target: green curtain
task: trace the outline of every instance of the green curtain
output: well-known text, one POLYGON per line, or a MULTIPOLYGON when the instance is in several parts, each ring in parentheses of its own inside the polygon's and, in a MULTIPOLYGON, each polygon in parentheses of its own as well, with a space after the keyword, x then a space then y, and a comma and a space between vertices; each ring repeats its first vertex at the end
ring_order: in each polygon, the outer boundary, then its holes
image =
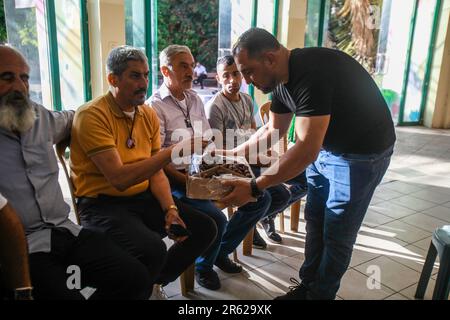
POLYGON ((289 129, 288 136, 288 142, 290 142, 295 143, 296 139, 295 132, 295 120, 296 118, 294 114, 291 124, 291 125, 289 129))

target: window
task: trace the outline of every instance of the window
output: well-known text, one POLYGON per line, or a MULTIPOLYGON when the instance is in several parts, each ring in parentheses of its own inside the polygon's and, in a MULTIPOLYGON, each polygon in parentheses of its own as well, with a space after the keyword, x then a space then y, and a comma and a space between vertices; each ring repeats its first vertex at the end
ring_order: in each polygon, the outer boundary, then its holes
POLYGON ((82 105, 90 95, 89 53, 88 49, 84 48, 87 30, 82 29, 80 21, 84 18, 86 0, 4 0, 8 43, 15 47, 24 55, 30 66, 30 96, 32 100, 43 105, 49 109, 75 109, 82 105))
POLYGON ((37 1, 15 0, 4 0, 5 12, 5 17, 8 37, 7 41, 21 52, 25 57, 30 66, 30 96, 32 100, 45 106, 51 110, 52 104, 49 69, 48 50, 45 4, 44 0, 37 1))
POLYGON ((432 40, 432 32, 435 16, 436 4, 436 0, 419 0, 418 5, 414 36, 412 40, 411 57, 407 82, 403 114, 401 121, 405 123, 418 123, 421 119, 422 106, 425 86, 426 88, 426 75, 429 68, 428 64, 430 43, 432 40))
POLYGON ((76 0, 59 0, 55 2, 56 23, 59 67, 60 73, 60 80, 61 98, 63 109, 70 110, 75 110, 85 102, 84 96, 83 73, 82 45, 80 19, 81 19, 80 1, 76 0))

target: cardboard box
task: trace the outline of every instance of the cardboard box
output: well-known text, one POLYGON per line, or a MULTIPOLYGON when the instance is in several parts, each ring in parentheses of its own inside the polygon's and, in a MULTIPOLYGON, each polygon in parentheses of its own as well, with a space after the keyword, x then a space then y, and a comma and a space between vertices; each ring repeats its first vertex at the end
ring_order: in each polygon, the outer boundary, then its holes
POLYGON ((186 187, 186 196, 191 199, 212 200, 220 200, 231 192, 233 188, 229 187, 223 186, 221 182, 227 180, 242 180, 249 181, 255 177, 247 161, 242 157, 224 157, 218 156, 214 157, 208 156, 193 155, 191 161, 188 172, 188 177, 186 187), (242 169, 240 172, 232 169, 237 168, 242 169), (243 174, 244 170, 246 175, 243 174))

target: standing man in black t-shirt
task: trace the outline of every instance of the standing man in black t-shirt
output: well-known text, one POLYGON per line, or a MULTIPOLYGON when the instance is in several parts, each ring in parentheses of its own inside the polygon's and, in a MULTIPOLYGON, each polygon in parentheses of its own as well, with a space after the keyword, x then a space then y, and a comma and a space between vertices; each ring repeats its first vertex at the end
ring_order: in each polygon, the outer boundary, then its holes
POLYGON ((233 53, 238 67, 248 84, 252 84, 265 93, 273 92, 270 122, 261 128, 250 140, 230 152, 248 154, 257 143, 277 143, 270 138, 272 133, 279 129, 279 136, 285 136, 295 112, 297 142, 264 175, 251 182, 226 182, 235 189, 222 201, 226 204, 241 205, 258 197, 259 193, 269 187, 291 179, 307 168, 308 192, 305 214, 306 228, 305 260, 299 272, 301 284, 279 299, 334 299, 339 288, 341 279, 349 264, 357 234, 376 187, 382 179, 389 165, 395 141, 395 130, 386 104, 376 84, 362 66, 345 53, 325 48, 314 48, 289 50, 281 45, 270 33, 262 29, 254 28, 242 34, 233 48, 233 53))

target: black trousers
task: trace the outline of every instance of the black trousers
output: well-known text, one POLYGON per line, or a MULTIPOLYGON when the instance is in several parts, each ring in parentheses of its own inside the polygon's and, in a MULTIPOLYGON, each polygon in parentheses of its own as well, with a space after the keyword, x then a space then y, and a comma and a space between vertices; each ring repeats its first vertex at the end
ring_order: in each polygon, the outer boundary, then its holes
POLYGON ((194 84, 199 84, 201 87, 202 88, 204 87, 203 82, 204 80, 208 78, 209 77, 205 74, 200 74, 202 75, 199 75, 197 79, 194 80, 194 84))
POLYGON ((81 198, 78 205, 82 225, 104 232, 110 237, 121 247, 142 263, 147 269, 152 283, 164 285, 175 280, 187 267, 194 263, 195 259, 208 249, 211 243, 215 240, 217 233, 216 223, 206 215, 185 204, 175 200, 180 212, 180 216, 192 234, 189 238, 180 243, 176 243, 167 250, 166 246, 162 239, 167 236, 165 229, 165 214, 161 208, 159 203, 149 191, 130 197, 122 197, 100 196, 94 199, 90 198, 81 198))
POLYGON ((34 288, 33 295, 36 300, 83 300, 87 298, 91 300, 102 299, 149 299, 152 289, 152 282, 145 267, 139 261, 117 245, 103 234, 83 228, 77 238, 65 228, 54 228, 51 233, 52 245, 50 253, 41 252, 30 254, 29 259, 32 284, 34 288), (83 296, 81 291, 87 287, 95 288, 97 290, 91 295, 83 296), (74 277, 79 277, 80 287, 76 289, 77 281, 74 277))

